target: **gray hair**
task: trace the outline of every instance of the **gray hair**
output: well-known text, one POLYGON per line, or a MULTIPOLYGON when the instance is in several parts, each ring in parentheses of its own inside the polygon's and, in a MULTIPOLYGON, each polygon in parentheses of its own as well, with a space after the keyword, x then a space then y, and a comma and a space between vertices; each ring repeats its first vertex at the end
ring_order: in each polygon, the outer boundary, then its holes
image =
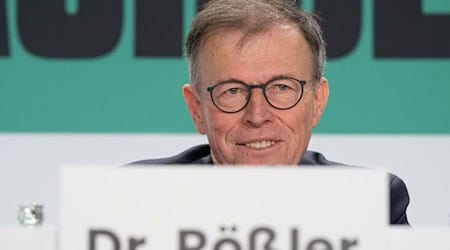
POLYGON ((312 51, 313 71, 313 77, 316 81, 322 76, 326 60, 326 51, 321 29, 315 16, 300 9, 293 0, 210 0, 204 5, 202 10, 197 15, 193 21, 191 30, 189 33, 186 44, 186 56, 188 60, 191 82, 194 84, 199 81, 197 70, 197 57, 201 48, 206 40, 212 36, 225 30, 239 30, 245 32, 239 44, 243 44, 248 37, 268 30, 277 24, 286 23, 290 23, 296 25, 304 36, 312 51))

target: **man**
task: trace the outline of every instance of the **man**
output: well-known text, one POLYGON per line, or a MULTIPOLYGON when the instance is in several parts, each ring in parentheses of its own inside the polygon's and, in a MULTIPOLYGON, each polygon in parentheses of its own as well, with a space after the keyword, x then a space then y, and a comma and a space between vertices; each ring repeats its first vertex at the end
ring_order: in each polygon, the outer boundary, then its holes
MULTIPOLYGON (((324 65, 326 60, 325 45, 319 25, 313 16, 302 11, 290 0, 214 0, 207 3, 203 10, 196 17, 188 37, 186 50, 190 68, 191 83, 183 86, 183 93, 192 118, 198 131, 207 136, 210 145, 200 145, 170 158, 139 161, 133 164, 217 164, 324 165, 336 165, 319 153, 307 150, 313 128, 318 124, 327 103, 329 93, 328 82, 323 76, 324 65)), ((398 177, 391 175, 391 224, 407 224, 406 210, 409 200, 405 185, 398 177)))

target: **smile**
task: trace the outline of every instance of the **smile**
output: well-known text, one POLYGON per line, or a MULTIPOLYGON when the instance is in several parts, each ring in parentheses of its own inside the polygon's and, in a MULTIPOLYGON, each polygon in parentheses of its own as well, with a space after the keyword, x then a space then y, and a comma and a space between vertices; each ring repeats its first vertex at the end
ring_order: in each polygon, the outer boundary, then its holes
POLYGON ((266 141, 262 141, 247 143, 244 145, 247 147, 259 149, 266 148, 271 146, 276 143, 274 142, 276 141, 264 140, 266 141))

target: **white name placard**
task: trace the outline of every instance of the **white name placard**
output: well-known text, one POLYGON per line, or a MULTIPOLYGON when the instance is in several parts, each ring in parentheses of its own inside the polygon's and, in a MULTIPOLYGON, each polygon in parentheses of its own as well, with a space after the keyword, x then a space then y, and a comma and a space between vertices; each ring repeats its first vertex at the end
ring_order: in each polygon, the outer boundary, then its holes
POLYGON ((176 250, 277 249, 297 250, 334 249, 386 249, 385 232, 388 222, 388 177, 384 172, 353 168, 299 168, 205 167, 167 166, 163 167, 126 168, 111 169, 90 167, 64 168, 61 177, 61 219, 61 250, 133 250, 176 250))

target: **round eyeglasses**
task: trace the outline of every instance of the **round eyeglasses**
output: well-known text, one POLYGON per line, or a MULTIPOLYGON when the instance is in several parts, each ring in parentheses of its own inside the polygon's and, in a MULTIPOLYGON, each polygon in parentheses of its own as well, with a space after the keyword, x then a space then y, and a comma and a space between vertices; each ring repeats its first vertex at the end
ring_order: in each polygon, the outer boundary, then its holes
POLYGON ((279 77, 271 80, 263 84, 257 85, 250 85, 238 80, 229 80, 220 82, 213 86, 207 88, 213 103, 220 111, 227 113, 235 113, 244 109, 249 103, 252 93, 252 89, 258 88, 262 89, 264 97, 269 104, 276 109, 285 110, 292 108, 300 101, 303 95, 304 86, 308 80, 300 80, 290 77, 279 77))

